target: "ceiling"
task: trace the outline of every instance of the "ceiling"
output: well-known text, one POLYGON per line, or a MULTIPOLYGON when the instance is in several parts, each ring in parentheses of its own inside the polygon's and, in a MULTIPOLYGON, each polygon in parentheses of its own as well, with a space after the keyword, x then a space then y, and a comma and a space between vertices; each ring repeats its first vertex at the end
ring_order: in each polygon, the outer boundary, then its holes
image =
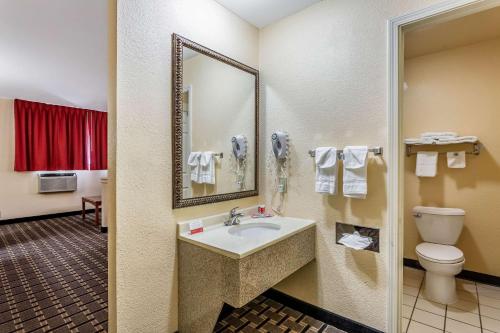
POLYGON ((264 27, 285 17, 295 13, 322 0, 214 0, 240 17, 258 28, 264 27))
POLYGON ((107 51, 107 0, 0 0, 0 98, 15 98, 105 111, 107 104, 107 66, 108 62, 107 51))
POLYGON ((411 30, 405 33, 405 58, 411 58, 476 43, 496 38, 500 38, 500 7, 496 7, 491 9, 456 19, 451 20, 444 22, 424 24, 424 25, 411 30))

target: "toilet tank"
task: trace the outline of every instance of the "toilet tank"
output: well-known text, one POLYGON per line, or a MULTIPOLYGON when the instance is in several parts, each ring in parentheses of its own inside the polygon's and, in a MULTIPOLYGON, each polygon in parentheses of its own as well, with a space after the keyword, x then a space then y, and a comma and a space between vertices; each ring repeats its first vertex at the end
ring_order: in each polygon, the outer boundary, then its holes
POLYGON ((448 208, 428 207, 418 206, 413 208, 413 214, 419 233, 424 241, 439 244, 452 245, 456 244, 463 228, 465 212, 464 210, 456 208, 448 208))

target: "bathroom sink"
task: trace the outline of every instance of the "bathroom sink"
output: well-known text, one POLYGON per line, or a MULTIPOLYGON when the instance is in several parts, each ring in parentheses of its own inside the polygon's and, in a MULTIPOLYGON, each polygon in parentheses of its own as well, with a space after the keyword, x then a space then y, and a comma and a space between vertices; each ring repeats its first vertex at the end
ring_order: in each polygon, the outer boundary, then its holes
POLYGON ((220 214, 203 218, 187 221, 179 222, 178 226, 178 238, 183 241, 199 246, 235 259, 240 259, 286 239, 304 230, 315 227, 315 222, 311 220, 296 218, 278 216, 254 219, 250 217, 256 213, 256 208, 253 207, 246 210, 240 210, 245 215, 240 219, 241 223, 239 225, 225 226, 224 223, 227 219, 227 213, 220 214), (204 226, 204 231, 200 233, 190 234, 189 229, 189 224, 193 222, 201 222, 204 226))
POLYGON ((228 229, 229 234, 240 237, 258 237, 270 235, 274 235, 278 234, 281 227, 280 225, 272 223, 264 223, 261 222, 257 223, 251 223, 233 226, 228 229))
POLYGON ((314 220, 279 216, 260 218, 252 218, 257 212, 257 206, 238 211, 243 214, 238 225, 225 226, 228 217, 227 213, 204 217, 178 223, 178 266, 179 332, 187 332, 208 333, 213 332, 222 307, 227 304, 235 308, 240 308, 315 259, 316 239, 316 229, 314 220), (190 229, 199 228, 201 223, 204 230, 191 234, 190 229))

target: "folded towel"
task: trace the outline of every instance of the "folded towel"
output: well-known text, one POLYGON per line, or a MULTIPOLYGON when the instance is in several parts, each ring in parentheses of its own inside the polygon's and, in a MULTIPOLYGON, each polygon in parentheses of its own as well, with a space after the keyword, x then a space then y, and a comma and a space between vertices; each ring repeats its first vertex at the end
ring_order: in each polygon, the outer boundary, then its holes
POLYGON ((471 143, 475 143, 479 141, 478 137, 474 136, 469 136, 447 137, 443 136, 441 137, 437 137, 425 136, 427 137, 414 138, 410 138, 403 140, 407 144, 419 145, 430 144, 444 145, 448 144, 471 143))
POLYGON ((421 136, 422 138, 427 137, 438 138, 443 137, 450 138, 457 137, 458 135, 457 133, 453 132, 425 132, 421 134, 421 136))
POLYGON ((448 152, 447 155, 447 164, 449 168, 465 168, 466 164, 466 155, 465 151, 461 151, 459 152, 448 152))
POLYGON ((200 162, 200 170, 199 183, 211 184, 215 184, 215 161, 214 152, 209 151, 207 152, 203 152, 201 153, 200 162))
POLYGON ((187 163, 191 168, 190 177, 193 182, 199 183, 200 171, 200 164, 201 152, 191 152, 188 158, 187 163))
POLYGON ((344 196, 354 198, 365 199, 367 194, 367 162, 368 146, 348 146, 343 149, 344 160, 343 167, 344 165, 343 174, 343 190, 344 196))
POLYGON ((434 144, 439 141, 432 137, 423 137, 419 138, 413 138, 405 139, 405 143, 408 144, 434 144))
POLYGON ((439 143, 442 144, 464 143, 474 143, 478 141, 478 137, 476 136, 461 136, 459 137, 453 138, 447 139, 449 138, 443 138, 439 140, 439 143))
POLYGON ((337 149, 333 147, 318 147, 315 151, 316 174, 315 191, 318 193, 324 193, 328 194, 333 195, 337 194, 338 165, 337 160, 337 149))
POLYGON ((421 151, 417 152, 416 171, 416 175, 419 177, 435 177, 437 173, 437 168, 438 152, 421 151))

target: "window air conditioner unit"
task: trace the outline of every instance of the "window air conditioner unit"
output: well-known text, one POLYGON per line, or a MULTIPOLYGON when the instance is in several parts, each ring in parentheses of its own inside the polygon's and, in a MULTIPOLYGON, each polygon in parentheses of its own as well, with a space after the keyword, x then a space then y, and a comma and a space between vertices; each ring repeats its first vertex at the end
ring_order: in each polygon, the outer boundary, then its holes
POLYGON ((68 192, 77 191, 77 177, 76 173, 42 173, 38 175, 38 193, 45 193, 68 192))

